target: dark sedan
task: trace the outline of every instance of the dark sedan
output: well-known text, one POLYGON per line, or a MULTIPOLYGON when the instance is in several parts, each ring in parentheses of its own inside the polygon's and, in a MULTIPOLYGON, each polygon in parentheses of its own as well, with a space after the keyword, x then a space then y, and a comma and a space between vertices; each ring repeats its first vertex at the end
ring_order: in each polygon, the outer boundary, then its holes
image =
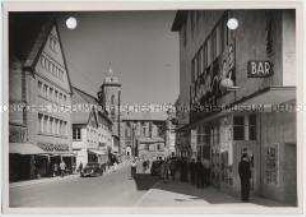
POLYGON ((83 177, 89 177, 87 176, 92 177, 101 176, 103 174, 103 170, 102 166, 98 163, 88 163, 82 170, 80 173, 80 176, 83 177))

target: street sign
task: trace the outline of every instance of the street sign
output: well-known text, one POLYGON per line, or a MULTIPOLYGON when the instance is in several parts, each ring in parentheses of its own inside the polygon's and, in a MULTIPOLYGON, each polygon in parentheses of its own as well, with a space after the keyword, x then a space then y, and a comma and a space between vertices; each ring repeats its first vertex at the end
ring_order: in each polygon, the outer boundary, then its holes
POLYGON ((247 74, 248 72, 247 76, 250 78, 261 78, 268 77, 272 75, 273 75, 273 66, 271 62, 269 61, 248 61, 247 74))

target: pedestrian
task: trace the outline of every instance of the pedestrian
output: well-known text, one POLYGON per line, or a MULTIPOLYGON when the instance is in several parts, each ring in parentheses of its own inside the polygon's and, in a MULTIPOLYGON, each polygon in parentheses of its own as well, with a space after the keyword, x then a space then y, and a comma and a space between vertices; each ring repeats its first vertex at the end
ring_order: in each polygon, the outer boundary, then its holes
POLYGON ((58 174, 58 165, 56 162, 53 166, 53 177, 57 176, 58 174))
POLYGON ((184 158, 182 160, 182 164, 181 168, 182 166, 181 172, 182 170, 182 180, 183 182, 187 182, 188 180, 187 175, 188 177, 188 165, 187 160, 188 159, 184 158))
POLYGON ((204 161, 203 168, 204 166, 203 171, 204 169, 203 173, 205 174, 203 174, 204 178, 204 187, 210 186, 209 185, 210 173, 210 169, 209 160, 205 159, 204 161))
POLYGON ((193 158, 190 164, 190 180, 192 185, 196 184, 195 183, 196 171, 196 164, 194 159, 193 158))
POLYGON ((171 176, 173 181, 175 181, 175 176, 176 168, 176 164, 175 159, 171 159, 170 162, 170 176, 171 176))
POLYGON ((143 173, 145 173, 147 169, 147 161, 145 159, 143 162, 143 166, 142 164, 143 168, 143 173))
POLYGON ((78 168, 78 172, 81 173, 83 169, 83 163, 81 161, 78 168))
POLYGON ((196 186, 197 188, 201 188, 202 186, 202 178, 203 166, 200 159, 197 159, 197 162, 195 164, 196 182, 196 186))
POLYGON ((64 177, 65 175, 66 165, 64 161, 62 160, 60 164, 60 167, 61 177, 64 177))
POLYGON ((133 159, 131 165, 131 178, 135 178, 136 174, 136 161, 137 160, 133 159))
POLYGON ((247 154, 243 154, 239 163, 238 170, 241 182, 241 200, 244 201, 248 201, 249 199, 250 188, 251 170, 251 165, 247 154))

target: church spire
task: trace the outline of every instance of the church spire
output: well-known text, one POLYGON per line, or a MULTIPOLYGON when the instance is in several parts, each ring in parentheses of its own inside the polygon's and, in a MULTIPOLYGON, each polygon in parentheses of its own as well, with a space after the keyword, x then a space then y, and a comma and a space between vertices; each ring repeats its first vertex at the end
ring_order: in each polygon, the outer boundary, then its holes
POLYGON ((112 63, 113 62, 109 61, 108 66, 108 76, 113 77, 112 63))
POLYGON ((104 78, 104 82, 102 83, 107 84, 113 84, 117 85, 119 84, 119 80, 117 76, 115 76, 112 68, 112 62, 110 61, 109 60, 106 74, 106 77, 104 78))

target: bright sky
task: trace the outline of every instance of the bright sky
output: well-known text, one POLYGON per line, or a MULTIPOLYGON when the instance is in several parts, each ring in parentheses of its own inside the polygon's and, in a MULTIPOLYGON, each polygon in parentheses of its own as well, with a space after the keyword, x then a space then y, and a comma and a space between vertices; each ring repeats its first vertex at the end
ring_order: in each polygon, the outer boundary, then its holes
POLYGON ((78 25, 76 29, 72 30, 64 28, 64 22, 60 26, 61 35, 71 79, 74 85, 82 89, 95 96, 106 74, 109 62, 111 60, 114 74, 119 76, 122 86, 122 103, 174 103, 178 95, 179 87, 179 45, 177 33, 171 31, 171 26, 175 15, 175 11, 155 11, 143 12, 104 12, 73 14, 78 20, 78 25))

